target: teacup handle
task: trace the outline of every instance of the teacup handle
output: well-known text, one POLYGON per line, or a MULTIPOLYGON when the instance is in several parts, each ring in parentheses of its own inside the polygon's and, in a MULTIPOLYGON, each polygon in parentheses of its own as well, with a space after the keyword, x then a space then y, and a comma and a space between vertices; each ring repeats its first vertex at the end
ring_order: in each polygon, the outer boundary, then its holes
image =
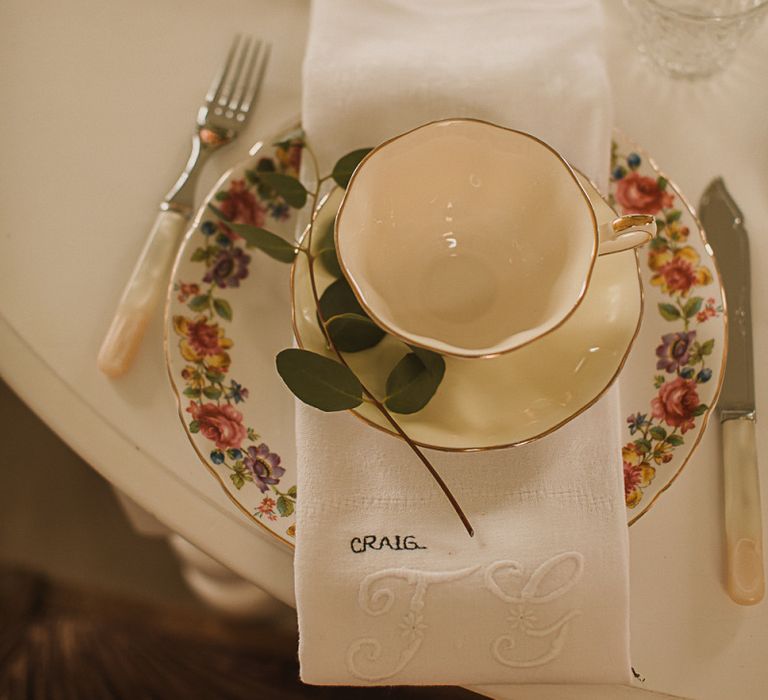
POLYGON ((611 221, 599 225, 599 235, 600 241, 598 254, 603 255, 627 250, 647 243, 656 233, 657 227, 653 216, 642 214, 632 214, 619 217, 611 221))

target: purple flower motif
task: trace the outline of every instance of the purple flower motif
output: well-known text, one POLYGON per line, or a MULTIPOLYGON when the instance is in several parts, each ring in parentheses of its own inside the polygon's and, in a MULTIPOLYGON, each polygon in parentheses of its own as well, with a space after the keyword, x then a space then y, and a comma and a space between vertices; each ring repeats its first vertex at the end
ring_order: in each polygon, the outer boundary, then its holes
POLYGON ((657 369, 662 369, 668 372, 674 372, 685 365, 689 360, 691 351, 691 347, 696 336, 696 331, 689 331, 666 334, 661 337, 662 344, 657 347, 656 354, 659 359, 656 364, 657 369))
POLYGON ((279 455, 270 452, 266 444, 262 443, 256 447, 250 446, 247 450, 248 455, 244 458, 244 465, 249 471, 253 477, 254 482, 259 488, 262 493, 268 492, 269 485, 278 484, 285 472, 284 468, 280 466, 281 459, 279 455))
POLYGON ((642 414, 638 412, 638 413, 630 415, 627 419, 629 430, 631 435, 633 435, 639 430, 641 430, 644 425, 647 421, 647 414, 642 414))
POLYGON ((251 259, 241 248, 227 248, 220 251, 202 279, 207 283, 213 282, 221 288, 234 287, 238 287, 241 280, 247 277, 248 273, 248 265, 251 259))

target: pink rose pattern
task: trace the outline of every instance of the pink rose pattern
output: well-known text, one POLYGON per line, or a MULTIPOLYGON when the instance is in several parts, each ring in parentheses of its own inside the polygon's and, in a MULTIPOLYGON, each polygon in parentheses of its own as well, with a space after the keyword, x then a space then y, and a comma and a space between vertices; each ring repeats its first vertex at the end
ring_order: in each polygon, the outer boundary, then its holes
MULTIPOLYGON (((189 431, 200 435, 212 444, 208 459, 219 468, 226 469, 235 489, 258 488, 264 495, 253 514, 258 518, 273 522, 291 515, 295 510, 296 486, 283 487, 280 481, 285 472, 278 454, 270 450, 253 428, 246 426, 243 414, 237 407, 248 399, 248 389, 231 377, 231 361, 227 351, 235 344, 226 336, 223 324, 232 321, 234 310, 224 294, 236 285, 228 282, 235 275, 238 281, 248 277, 250 258, 243 250, 243 240, 226 225, 232 222, 263 226, 268 218, 284 221, 290 210, 280 197, 260 180, 259 172, 269 171, 298 176, 302 143, 300 139, 292 139, 277 145, 273 158, 262 158, 254 170, 247 171, 245 179, 233 180, 216 194, 210 217, 204 218, 198 229, 204 243, 192 252, 191 260, 204 266, 199 279, 192 282, 179 281, 174 285, 178 300, 190 310, 188 315, 174 317, 174 326, 179 338, 177 349, 187 364, 180 373, 185 386, 183 393, 189 402, 186 408, 189 431), (221 268, 223 259, 237 261, 238 265, 227 272, 225 282, 221 268)), ((295 537, 295 528, 292 524, 286 531, 287 536, 295 537)))
POLYGON ((230 404, 219 405, 214 403, 199 403, 191 402, 187 410, 192 416, 191 432, 200 432, 209 440, 213 442, 219 450, 234 449, 240 448, 242 443, 247 438, 247 431, 243 424, 243 415, 230 404))
POLYGON ((635 169, 622 177, 616 182, 615 193, 616 200, 622 207, 625 213, 639 213, 653 215, 657 214, 663 209, 671 207, 674 202, 674 197, 666 191, 658 179, 640 175, 635 169))
POLYGON ((713 373, 707 362, 714 350, 715 339, 706 337, 705 322, 722 314, 723 309, 715 304, 715 299, 698 296, 696 290, 713 282, 711 271, 700 263, 699 255, 688 242, 689 228, 681 224, 682 210, 676 207, 676 195, 663 177, 650 177, 639 172, 643 160, 638 153, 619 154, 615 143, 612 154, 610 204, 619 206, 622 212, 651 214, 656 217, 658 233, 648 246, 647 263, 652 273, 651 284, 659 288, 664 300, 657 308, 662 318, 672 324, 668 333, 663 334, 655 351, 658 374, 652 379, 655 392, 646 411, 636 412, 627 418, 628 440, 622 450, 626 506, 634 509, 642 500, 644 490, 650 486, 658 470, 671 462, 675 449, 685 443, 685 433, 695 428, 697 420, 710 408, 700 400, 699 387, 711 380, 713 373))

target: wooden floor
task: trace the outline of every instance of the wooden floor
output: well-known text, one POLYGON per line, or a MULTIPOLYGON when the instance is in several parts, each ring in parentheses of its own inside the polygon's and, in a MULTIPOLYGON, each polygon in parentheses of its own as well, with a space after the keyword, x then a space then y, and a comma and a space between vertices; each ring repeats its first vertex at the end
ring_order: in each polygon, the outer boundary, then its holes
POLYGON ((12 568, 0 568, 0 700, 168 700, 199 698, 216 700, 239 699, 256 700, 306 698, 477 698, 472 693, 454 688, 388 688, 366 689, 309 687, 298 682, 297 643, 295 630, 265 621, 235 622, 203 610, 149 604, 56 584, 47 577, 12 568))

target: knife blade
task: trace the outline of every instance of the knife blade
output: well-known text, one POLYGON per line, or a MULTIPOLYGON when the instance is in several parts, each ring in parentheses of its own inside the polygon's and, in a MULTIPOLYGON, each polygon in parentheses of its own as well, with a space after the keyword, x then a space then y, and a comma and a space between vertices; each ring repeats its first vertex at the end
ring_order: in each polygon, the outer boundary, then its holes
POLYGON ((755 438, 756 408, 755 404, 750 287, 750 268, 749 243, 743 215, 726 188, 722 178, 715 178, 705 190, 700 203, 700 218, 717 260, 722 279, 728 313, 728 353, 723 384, 718 405, 722 436, 724 483, 726 550, 726 585, 730 597, 739 604, 750 605, 762 601, 765 589, 762 548, 762 525, 759 478, 755 438))

